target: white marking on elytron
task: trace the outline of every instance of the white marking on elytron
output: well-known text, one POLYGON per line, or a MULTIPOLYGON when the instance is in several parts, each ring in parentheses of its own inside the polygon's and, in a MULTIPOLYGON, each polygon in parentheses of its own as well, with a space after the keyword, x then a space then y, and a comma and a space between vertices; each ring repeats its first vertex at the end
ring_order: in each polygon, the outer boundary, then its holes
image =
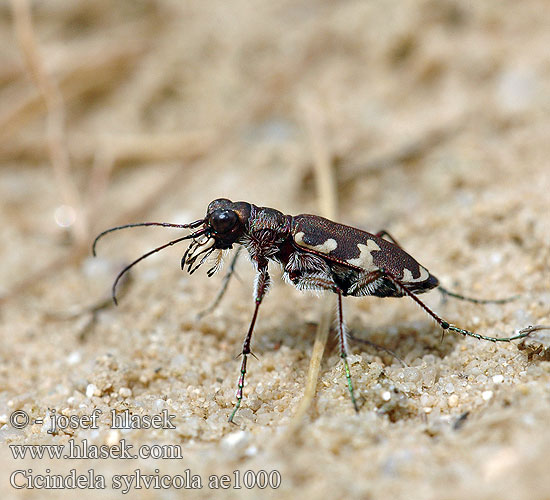
POLYGON ((303 241, 304 232, 297 232, 294 237, 295 242, 299 245, 319 252, 324 254, 328 254, 332 251, 336 249, 338 245, 336 241, 331 238, 327 239, 324 243, 316 245, 311 245, 303 241))
POLYGON ((374 266, 372 252, 381 250, 380 248, 374 240, 368 239, 366 245, 361 243, 357 244, 360 253, 359 257, 351 259, 347 259, 346 262, 354 266, 359 267, 365 270, 369 271, 376 270, 376 266, 374 266))
POLYGON ((429 272, 424 267, 420 266, 419 265, 420 271, 420 276, 417 278, 413 278, 413 274, 412 273, 409 269, 405 268, 403 272, 403 276, 402 281, 405 283, 409 283, 422 282, 428 279, 429 277, 429 272))

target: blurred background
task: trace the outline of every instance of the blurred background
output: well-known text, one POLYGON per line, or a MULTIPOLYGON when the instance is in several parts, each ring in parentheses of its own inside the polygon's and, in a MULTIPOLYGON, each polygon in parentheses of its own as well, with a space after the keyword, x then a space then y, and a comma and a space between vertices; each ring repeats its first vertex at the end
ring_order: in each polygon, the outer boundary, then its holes
MULTIPOLYGON (((404 198, 398 188, 429 163, 444 184, 430 195, 438 204, 450 196, 472 196, 459 177, 473 161, 486 173, 475 174, 492 181, 497 167, 483 157, 484 152, 528 121, 543 120, 548 110, 548 55, 546 49, 545 2, 468 4, 450 1, 396 2, 230 2, 124 1, 52 2, 4 2, 1 7, 0 154, 4 206, 14 219, 33 213, 32 233, 45 232, 57 238, 63 226, 79 244, 129 210, 150 214, 152 207, 177 199, 181 210, 199 212, 213 196, 224 195, 291 210, 315 209, 311 170, 315 141, 320 142, 337 173, 340 198, 347 219, 374 228, 413 209, 423 193, 412 188, 404 198), (458 156, 452 153, 467 133, 477 135, 458 156), (380 178, 382 171, 412 163, 408 169, 395 168, 389 181, 380 178)), ((4 272, 20 273, 22 264, 8 255, 4 272)), ((27 272, 35 266, 26 262, 27 272)))
MULTIPOLYGON (((101 243, 99 260, 90 258, 90 243, 98 232, 115 225, 148 220, 184 223, 202 217, 210 200, 222 197, 273 207, 287 213, 321 213, 324 187, 315 172, 319 165, 329 168, 337 190, 337 220, 374 232, 387 228, 408 251, 450 287, 471 295, 500 297, 520 293, 538 299, 513 306, 479 311, 463 304, 447 306, 446 315, 464 319, 464 327, 489 327, 501 333, 548 320, 549 209, 550 5, 546 0, 466 2, 455 0, 346 1, 256 0, 185 2, 174 0, 13 0, 0 3, 0 268, 1 332, 5 343, 2 364, 4 412, 15 406, 42 406, 58 381, 51 369, 65 373, 64 360, 89 361, 75 389, 82 395, 98 367, 91 362, 108 349, 129 362, 134 358, 123 326, 100 325, 98 341, 83 344, 77 339, 92 321, 48 323, 46 316, 105 297, 117 267, 174 235, 159 229, 120 233, 101 243)), ((154 301, 151 322, 165 314, 181 329, 192 329, 194 314, 210 300, 219 284, 203 277, 185 281, 177 267, 182 250, 170 250, 145 264, 127 298, 126 320, 111 314, 110 321, 142 320, 154 301)), ((263 350, 280 342, 303 352, 311 347, 311 329, 303 334, 304 322, 315 322, 314 300, 305 299, 295 312, 288 312, 288 289, 276 282, 272 305, 266 305, 263 350)), ((242 282, 212 325, 200 327, 219 341, 228 335, 227 405, 231 404, 237 374, 236 355, 249 317, 252 273, 243 261, 242 282)), ((420 325, 435 337, 427 318, 400 303, 372 300, 350 306, 350 323, 357 327, 380 326, 382 343, 396 323, 399 336, 420 325)), ((394 337, 391 347, 410 362, 425 352, 410 337, 394 337)), ((303 473, 291 483, 324 492, 323 474, 303 473)), ((507 455, 486 474, 496 481, 520 460, 507 455)), ((443 458, 433 466, 432 498, 441 498, 446 485, 434 476, 448 462, 443 458)), ((441 403, 439 411, 453 415, 471 408, 441 403)), ((437 362, 455 348, 453 343, 435 347, 437 362)), ((331 422, 332 433, 348 403, 344 400, 331 422)), ((232 430, 220 424, 210 441, 232 430)), ((303 381, 287 389, 298 399, 303 381)), ((406 481, 395 487, 397 496, 407 493, 406 481)), ((407 477, 413 482, 427 476, 416 472, 407 477)), ((155 392, 146 383, 133 391, 155 392)), ((343 450, 333 443, 330 452, 337 455, 343 450)), ((314 435, 307 451, 319 446, 314 435)), ((335 353, 326 366, 338 366, 335 353)), ((205 357, 218 346, 207 344, 205 357)), ((507 490, 521 497, 523 488, 507 490)), ((489 483, 480 497, 492 491, 489 483)))
MULTIPOLYGON (((201 215, 210 199, 224 195, 290 211, 316 211, 313 165, 323 155, 335 171, 343 220, 370 229, 397 224, 424 203, 434 212, 453 199, 467 206, 506 170, 501 159, 506 143, 531 126, 547 133, 549 69, 545 2, 484 2, 480 5, 452 1, 392 2, 252 2, 105 1, 81 2, 13 0, 0 5, 2 48, 0 52, 0 160, 2 167, 3 232, 11 250, 4 248, 1 282, 5 288, 44 266, 60 245, 87 246, 93 234, 107 226, 141 218, 201 215), (21 251, 30 241, 39 259, 21 251)), ((527 169, 534 162, 523 156, 508 159, 516 171, 527 169)), ((421 214, 404 224, 426 226, 421 214)))

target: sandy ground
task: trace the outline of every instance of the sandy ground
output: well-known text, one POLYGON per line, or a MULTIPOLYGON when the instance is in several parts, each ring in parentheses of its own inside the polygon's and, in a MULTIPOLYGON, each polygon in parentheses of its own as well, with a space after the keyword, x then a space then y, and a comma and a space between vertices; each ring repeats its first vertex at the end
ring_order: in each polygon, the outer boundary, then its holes
MULTIPOLYGON (((2 498, 120 497, 114 477, 144 475, 175 480, 168 489, 130 488, 132 498, 225 497, 412 499, 550 499, 549 452, 550 366, 546 349, 550 332, 536 332, 528 343, 495 344, 441 333, 433 321, 408 299, 345 299, 345 314, 352 333, 393 350, 407 365, 376 349, 352 343, 351 370, 361 409, 353 412, 335 342, 327 347, 313 404, 297 433, 289 437, 287 428, 302 397, 321 301, 285 285, 274 267, 274 286, 260 310, 243 402, 234 424, 226 422, 235 402, 241 344, 252 313, 253 269, 243 258, 227 295, 215 312, 199 320, 196 314, 210 303, 222 283, 223 273, 208 280, 203 269, 190 276, 178 269, 184 246, 167 249, 136 267, 117 307, 103 306, 120 266, 182 233, 172 229, 145 228, 112 234, 100 243, 96 260, 89 253, 93 236, 109 226, 144 220, 186 222, 202 217, 210 200, 220 197, 245 200, 293 214, 320 212, 314 165, 325 157, 334 170, 339 200, 338 220, 373 232, 385 228, 448 288, 476 297, 497 298, 520 294, 520 298, 504 305, 443 301, 437 291, 424 296, 426 303, 446 319, 462 327, 500 337, 532 324, 550 324, 549 264, 550 260, 550 58, 549 4, 543 1, 505 2, 404 1, 398 2, 283 2, 54 1, 33 3, 33 30, 25 29, 24 2, 18 2, 17 31, 9 2, 0 5, 0 261, 1 310, 0 421, 2 498), (134 453, 154 444, 180 454, 174 459, 14 459, 11 445, 80 443, 96 445, 132 444, 134 453), (68 474, 70 470, 105 477, 105 490, 55 491, 10 487, 16 469, 30 476, 68 474), (139 415, 174 414, 174 429, 111 429, 111 410, 139 415), (86 417, 99 408, 98 429, 70 428, 49 434, 52 413, 86 417), (280 488, 235 489, 237 479, 265 478, 262 469, 280 488), (14 411, 24 411, 31 421, 18 430, 9 421, 14 411), (203 488, 178 490, 178 476, 203 488), (212 490, 211 475, 231 488, 212 490)), ((14 482, 26 484, 20 472, 14 482)))

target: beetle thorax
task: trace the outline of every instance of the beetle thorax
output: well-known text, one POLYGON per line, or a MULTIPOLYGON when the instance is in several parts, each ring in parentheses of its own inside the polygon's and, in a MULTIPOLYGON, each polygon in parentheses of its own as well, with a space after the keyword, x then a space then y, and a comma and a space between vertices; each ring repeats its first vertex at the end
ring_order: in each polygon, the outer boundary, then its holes
POLYGON ((248 226, 248 231, 239 239, 238 243, 241 243, 248 251, 253 260, 257 260, 263 258, 273 259, 275 255, 280 249, 282 243, 290 237, 290 225, 291 217, 285 215, 277 210, 269 208, 251 205, 251 211, 248 226))

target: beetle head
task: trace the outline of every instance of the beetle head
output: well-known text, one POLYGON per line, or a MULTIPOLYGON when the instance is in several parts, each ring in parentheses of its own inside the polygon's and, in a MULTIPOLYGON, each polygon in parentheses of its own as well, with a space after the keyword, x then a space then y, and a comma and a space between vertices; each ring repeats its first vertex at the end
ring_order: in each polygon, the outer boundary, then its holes
POLYGON ((209 204, 205 220, 205 225, 208 229, 208 235, 215 239, 215 247, 218 249, 228 249, 232 247, 246 231, 251 210, 250 204, 245 202, 233 202, 227 199, 221 198, 213 201, 209 204))

